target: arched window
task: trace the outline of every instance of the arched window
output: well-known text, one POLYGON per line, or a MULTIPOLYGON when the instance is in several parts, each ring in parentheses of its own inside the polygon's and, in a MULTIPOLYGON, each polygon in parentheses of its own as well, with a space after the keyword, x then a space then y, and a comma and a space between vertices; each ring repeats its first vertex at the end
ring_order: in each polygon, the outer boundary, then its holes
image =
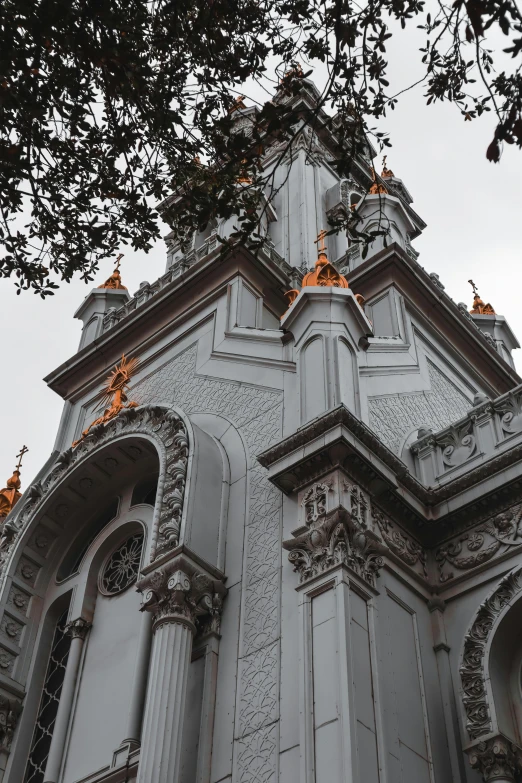
POLYGON ((68 609, 64 611, 57 622, 54 634, 39 708, 25 774, 24 783, 39 783, 43 782, 48 757, 64 679, 71 640, 66 631, 68 609))

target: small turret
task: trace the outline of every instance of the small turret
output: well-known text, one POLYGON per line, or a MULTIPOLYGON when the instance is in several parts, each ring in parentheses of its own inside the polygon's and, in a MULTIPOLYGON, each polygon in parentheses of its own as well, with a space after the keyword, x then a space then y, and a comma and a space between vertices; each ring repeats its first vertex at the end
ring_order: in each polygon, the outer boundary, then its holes
POLYGON ((24 445, 21 450, 16 456, 18 462, 11 477, 6 481, 6 487, 0 490, 0 527, 5 519, 21 497, 21 492, 19 491, 21 487, 20 472, 23 456, 29 449, 24 445))

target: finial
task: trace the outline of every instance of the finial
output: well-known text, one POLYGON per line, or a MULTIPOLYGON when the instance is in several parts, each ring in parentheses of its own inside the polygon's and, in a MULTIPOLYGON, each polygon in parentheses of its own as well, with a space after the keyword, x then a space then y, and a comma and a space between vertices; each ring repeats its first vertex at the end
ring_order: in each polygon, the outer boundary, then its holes
POLYGON ((234 113, 235 111, 245 109, 247 108, 244 102, 245 97, 247 97, 243 95, 239 95, 234 101, 228 112, 230 114, 234 113))
POLYGON ((95 409, 108 405, 103 414, 89 425, 82 433, 81 437, 71 445, 73 448, 85 438, 89 432, 91 428, 99 424, 105 424, 120 413, 121 409, 138 407, 138 403, 131 401, 127 402, 126 390, 131 378, 135 375, 139 364, 139 359, 135 358, 127 359, 123 353, 120 363, 114 367, 113 371, 109 375, 102 390, 98 393, 97 398, 99 405, 95 405, 95 409))
POLYGON ((388 193, 388 191, 384 184, 377 182, 377 178, 376 173, 374 167, 371 168, 372 178, 373 182, 369 190, 369 195, 383 195, 388 193))
MULTIPOLYGON (((328 233, 326 230, 322 229, 314 242, 318 247, 318 257, 313 271, 309 272, 303 277, 302 284, 302 288, 313 286, 328 287, 349 288, 348 282, 328 260, 326 252, 327 250, 324 240, 328 233)), ((296 289, 292 289, 284 294, 291 307, 300 292, 296 289)))
POLYGON ((389 178, 394 177, 394 173, 391 169, 387 169, 386 164, 387 159, 387 155, 384 155, 382 160, 382 164, 383 168, 381 173, 381 177, 384 178, 389 178))
POLYGON ((495 315, 495 311, 492 305, 489 303, 486 304, 480 297, 478 293, 478 290, 473 280, 469 279, 468 281, 472 287, 474 297, 472 309, 470 311, 471 315, 472 314, 495 315))
POLYGON ((97 288, 101 289, 126 290, 128 289, 122 284, 121 279, 120 268, 121 260, 125 255, 121 253, 117 256, 115 268, 113 274, 102 284, 97 288))
POLYGON ((327 249, 324 240, 328 233, 326 230, 322 229, 319 233, 316 240, 314 240, 314 243, 317 244, 317 248, 319 256, 318 258, 320 259, 323 257, 326 261, 327 255, 326 253, 327 249))
POLYGON ((15 505, 22 495, 19 491, 21 486, 20 475, 20 470, 23 457, 29 449, 24 445, 16 457, 18 461, 14 470, 12 477, 7 480, 6 487, 0 490, 0 523, 5 518, 15 505))

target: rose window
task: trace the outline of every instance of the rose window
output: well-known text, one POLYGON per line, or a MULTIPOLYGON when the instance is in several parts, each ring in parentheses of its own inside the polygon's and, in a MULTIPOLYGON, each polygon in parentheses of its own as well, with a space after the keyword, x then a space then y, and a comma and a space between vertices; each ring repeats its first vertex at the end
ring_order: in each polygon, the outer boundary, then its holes
POLYGON ((136 581, 139 571, 144 538, 143 533, 138 533, 129 538, 114 551, 106 562, 100 582, 100 591, 106 595, 115 595, 125 590, 136 581))

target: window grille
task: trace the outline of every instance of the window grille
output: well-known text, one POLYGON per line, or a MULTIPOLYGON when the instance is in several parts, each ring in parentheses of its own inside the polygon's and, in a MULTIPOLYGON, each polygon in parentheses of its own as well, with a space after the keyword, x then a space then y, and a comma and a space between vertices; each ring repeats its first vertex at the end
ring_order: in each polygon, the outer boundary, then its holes
POLYGON ((138 533, 129 538, 114 551, 106 562, 100 582, 100 589, 103 594, 111 596, 122 592, 135 582, 138 576, 141 558, 144 537, 142 533, 138 533))
POLYGON ((24 779, 24 783, 43 783, 46 765, 50 749, 69 652, 71 639, 66 633, 67 616, 68 610, 66 610, 58 621, 54 635, 44 683, 43 690, 24 779))

